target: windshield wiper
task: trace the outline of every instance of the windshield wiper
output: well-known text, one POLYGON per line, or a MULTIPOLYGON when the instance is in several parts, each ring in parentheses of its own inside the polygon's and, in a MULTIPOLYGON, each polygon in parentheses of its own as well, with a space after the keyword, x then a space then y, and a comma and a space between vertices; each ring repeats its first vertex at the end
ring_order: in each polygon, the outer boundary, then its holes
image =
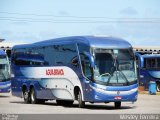
POLYGON ((124 74, 120 69, 119 71, 123 77, 123 79, 124 77, 128 86, 129 82, 125 75, 124 74))

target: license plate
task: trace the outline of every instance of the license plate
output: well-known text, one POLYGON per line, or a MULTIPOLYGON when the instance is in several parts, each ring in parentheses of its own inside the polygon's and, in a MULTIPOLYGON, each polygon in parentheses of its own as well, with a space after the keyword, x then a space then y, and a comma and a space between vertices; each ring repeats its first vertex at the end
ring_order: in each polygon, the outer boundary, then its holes
POLYGON ((121 100, 123 98, 120 96, 115 96, 114 99, 117 100, 121 100))

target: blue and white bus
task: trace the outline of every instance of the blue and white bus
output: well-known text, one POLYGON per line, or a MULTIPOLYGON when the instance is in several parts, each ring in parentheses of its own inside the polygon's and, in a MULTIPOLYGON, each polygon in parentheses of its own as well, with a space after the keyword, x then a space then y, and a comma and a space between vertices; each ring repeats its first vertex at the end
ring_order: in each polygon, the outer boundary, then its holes
POLYGON ((136 63, 134 53, 132 50, 132 46, 126 41, 118 38, 108 37, 82 36, 76 36, 74 37, 69 37, 53 39, 26 45, 18 45, 13 47, 11 56, 12 70, 12 94, 19 97, 24 97, 24 101, 27 103, 36 103, 43 102, 47 100, 56 100, 57 104, 63 104, 72 105, 75 100, 77 100, 79 104, 79 107, 84 107, 86 102, 96 103, 101 102, 107 103, 108 102, 114 102, 116 108, 121 108, 121 102, 128 101, 133 102, 137 100, 137 90, 138 86, 137 82, 136 63))
POLYGON ((10 72, 10 67, 8 58, 6 54, 3 50, 0 49, 0 93, 9 93, 11 89, 10 72))
POLYGON ((149 83, 152 81, 156 82, 157 90, 159 93, 160 91, 160 54, 142 54, 137 52, 136 54, 136 58, 138 62, 139 63, 137 63, 139 67, 138 68, 139 84, 144 86, 146 91, 147 90, 149 89, 149 83))

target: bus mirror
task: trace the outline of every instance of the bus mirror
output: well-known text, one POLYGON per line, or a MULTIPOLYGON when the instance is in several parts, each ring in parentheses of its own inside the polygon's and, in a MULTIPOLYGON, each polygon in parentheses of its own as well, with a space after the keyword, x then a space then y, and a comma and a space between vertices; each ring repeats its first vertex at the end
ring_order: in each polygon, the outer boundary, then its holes
POLYGON ((95 68, 94 58, 91 54, 89 58, 90 58, 90 63, 92 68, 95 68))
POLYGON ((94 58, 89 52, 85 52, 85 54, 89 59, 90 64, 93 69, 95 67, 94 58))

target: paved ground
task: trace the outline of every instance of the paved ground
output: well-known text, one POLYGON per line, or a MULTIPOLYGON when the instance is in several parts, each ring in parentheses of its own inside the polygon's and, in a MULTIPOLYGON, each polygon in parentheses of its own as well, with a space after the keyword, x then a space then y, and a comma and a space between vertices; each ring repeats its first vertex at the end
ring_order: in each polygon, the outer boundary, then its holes
POLYGON ((160 95, 154 95, 140 94, 137 102, 133 104, 131 103, 122 103, 122 108, 120 109, 114 109, 114 105, 113 103, 103 104, 93 104, 87 103, 85 108, 82 109, 78 108, 78 104, 76 101, 72 107, 57 106, 55 101, 49 101, 44 104, 34 104, 36 105, 30 104, 25 104, 21 98, 14 97, 10 94, 0 94, 0 114, 6 113, 9 114, 43 114, 41 113, 48 114, 111 114, 143 114, 160 113, 160 95))

